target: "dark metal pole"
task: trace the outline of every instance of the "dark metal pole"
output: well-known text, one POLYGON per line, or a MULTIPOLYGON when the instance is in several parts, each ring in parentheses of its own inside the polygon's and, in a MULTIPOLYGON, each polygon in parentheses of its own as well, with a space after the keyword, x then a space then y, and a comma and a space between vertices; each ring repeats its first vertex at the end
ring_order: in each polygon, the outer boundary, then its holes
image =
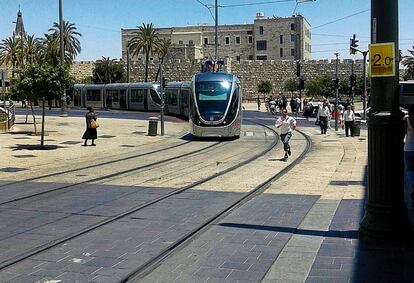
MULTIPOLYGON (((351 85, 351 99, 350 99, 352 107, 354 106, 354 102, 355 90, 355 86, 351 85)), ((351 71, 351 75, 353 79, 354 76, 354 60, 352 60, 351 71)), ((356 79, 355 80, 356 82, 356 79)))
POLYGON ((129 48, 127 48, 127 55, 126 53, 127 57, 126 59, 127 61, 127 81, 129 84, 130 80, 130 55, 129 48))
MULTIPOLYGON (((64 57, 65 53, 64 46, 63 24, 63 15, 62 0, 59 0, 59 15, 60 43, 60 64, 64 66, 64 57)), ((64 117, 68 116, 66 106, 66 91, 65 89, 61 98, 61 112, 59 116, 64 117)))
POLYGON ((366 59, 368 52, 369 51, 364 51, 363 54, 363 91, 362 99, 363 105, 363 118, 365 121, 366 117, 366 105, 367 87, 366 69, 366 67, 367 59, 366 59))
POLYGON ((218 59, 218 0, 215 0, 215 61, 219 60, 218 59))
POLYGON ((334 108, 335 114, 335 131, 338 131, 338 107, 339 91, 338 70, 338 59, 339 53, 335 53, 334 55, 336 56, 336 65, 335 81, 336 94, 335 105, 335 110, 334 108))
MULTIPOLYGON (((371 76, 371 110, 368 117, 368 200, 364 216, 360 225, 360 234, 363 239, 408 239, 413 230, 408 218, 406 206, 404 202, 403 122, 403 115, 399 109, 399 76, 398 59, 392 57, 391 61, 395 64, 395 76, 381 77, 371 76)), ((394 57, 398 57, 398 0, 371 0, 371 43, 382 43, 391 42, 395 43, 394 57)))
POLYGON ((164 136, 164 94, 163 77, 163 72, 162 65, 160 62, 160 91, 161 103, 160 116, 161 132, 161 136, 164 136))

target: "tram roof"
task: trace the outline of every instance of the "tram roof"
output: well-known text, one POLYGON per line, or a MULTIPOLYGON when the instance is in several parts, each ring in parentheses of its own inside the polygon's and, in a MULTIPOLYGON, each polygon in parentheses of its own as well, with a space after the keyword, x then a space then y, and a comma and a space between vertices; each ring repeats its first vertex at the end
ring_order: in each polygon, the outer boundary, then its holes
POLYGON ((166 86, 166 88, 172 88, 170 87, 177 88, 183 87, 187 86, 190 86, 191 84, 191 82, 187 81, 177 81, 175 82, 169 82, 166 86))

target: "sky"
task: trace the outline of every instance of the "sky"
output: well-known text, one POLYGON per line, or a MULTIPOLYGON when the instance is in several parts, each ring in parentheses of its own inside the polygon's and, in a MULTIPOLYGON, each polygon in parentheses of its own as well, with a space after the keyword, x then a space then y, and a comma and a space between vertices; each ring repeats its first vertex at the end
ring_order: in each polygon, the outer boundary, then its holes
MULTIPOLYGON (((82 35, 81 40, 82 51, 75 60, 99 60, 102 56, 114 58, 121 58, 121 28, 133 28, 144 23, 153 23, 155 27, 165 27, 194 25, 206 23, 214 26, 214 21, 208 9, 195 0, 62 0, 64 19, 74 23, 82 35)), ((369 42, 370 24, 370 0, 315 0, 317 1, 299 4, 296 11, 306 18, 312 27, 312 59, 334 59, 334 52, 339 52, 341 59, 354 58, 349 53, 349 38, 356 34, 361 49, 366 50, 369 42)), ((0 0, 1 13, 0 20, 0 39, 4 39, 12 35, 19 5, 22 13, 26 32, 41 37, 52 26, 53 22, 58 21, 58 0, 0 0)), ((295 0, 281 0, 277 3, 257 4, 257 2, 268 2, 272 0, 219 0, 219 5, 223 6, 219 10, 219 24, 234 24, 253 23, 256 12, 264 12, 266 17, 287 17, 292 15, 295 8, 295 0), (223 7, 224 5, 247 4, 241 7, 223 7)), ((399 21, 400 48, 405 55, 408 49, 413 49, 414 41, 414 31, 412 27, 414 8, 414 0, 399 0, 399 21)), ((214 0, 198 0, 209 5, 214 4, 214 0)), ((362 56, 357 55, 358 60, 362 56)))

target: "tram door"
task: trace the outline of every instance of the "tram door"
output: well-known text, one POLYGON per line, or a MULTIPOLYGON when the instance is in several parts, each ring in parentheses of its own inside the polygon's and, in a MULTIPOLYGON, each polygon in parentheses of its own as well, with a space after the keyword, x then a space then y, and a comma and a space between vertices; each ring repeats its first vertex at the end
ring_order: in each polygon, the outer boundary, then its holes
POLYGON ((74 94, 73 99, 74 106, 79 106, 77 107, 81 106, 81 90, 77 89, 78 90, 74 90, 74 94))
POLYGON ((144 110, 148 110, 148 91, 150 90, 146 89, 145 88, 144 101, 144 110))
POLYGON ((112 108, 112 91, 110 90, 106 90, 105 98, 106 98, 105 102, 106 108, 112 108))
POLYGON ((127 108, 126 91, 127 90, 124 89, 120 90, 119 103, 120 110, 121 109, 125 109, 127 108))

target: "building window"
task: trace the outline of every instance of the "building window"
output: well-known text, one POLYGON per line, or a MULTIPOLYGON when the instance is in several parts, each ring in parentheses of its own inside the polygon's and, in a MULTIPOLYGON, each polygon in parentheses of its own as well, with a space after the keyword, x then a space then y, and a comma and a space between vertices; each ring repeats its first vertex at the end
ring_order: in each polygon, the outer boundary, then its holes
POLYGON ((264 30, 263 26, 259 26, 259 31, 260 35, 263 35, 264 34, 264 30))
POLYGON ((256 44, 256 48, 258 51, 267 50, 267 41, 265 40, 260 40, 262 41, 257 41, 256 44))
POLYGON ((283 48, 280 48, 280 57, 283 57, 283 48))
POLYGON ((295 50, 293 47, 291 50, 291 56, 295 56, 295 50))
POLYGON ((236 36, 236 44, 240 44, 240 36, 236 36))
POLYGON ((283 35, 280 35, 280 44, 283 44, 283 35))
POLYGON ((240 56, 238 56, 240 55, 236 56, 236 59, 239 63, 240 61, 240 56))
POLYGON ((256 59, 259 60, 267 60, 267 56, 265 55, 260 55, 262 56, 257 56, 256 59))
POLYGON ((247 33, 248 35, 253 34, 253 31, 247 31, 247 33))
POLYGON ((249 55, 248 59, 251 60, 253 60, 253 55, 249 55))
POLYGON ((249 36, 248 39, 249 44, 252 44, 253 42, 253 36, 249 36))
POLYGON ((230 38, 229 37, 225 37, 225 44, 228 45, 230 44, 230 38))
POLYGON ((208 38, 206 37, 203 39, 204 45, 208 45, 208 38))
POLYGON ((295 35, 293 34, 291 34, 291 42, 295 42, 295 35))
POLYGON ((291 30, 295 30, 295 24, 293 23, 291 23, 291 30))
POLYGON ((189 44, 191 45, 194 44, 193 40, 189 40, 189 44))
POLYGON ((179 44, 182 45, 183 43, 183 41, 181 40, 179 40, 179 44))

